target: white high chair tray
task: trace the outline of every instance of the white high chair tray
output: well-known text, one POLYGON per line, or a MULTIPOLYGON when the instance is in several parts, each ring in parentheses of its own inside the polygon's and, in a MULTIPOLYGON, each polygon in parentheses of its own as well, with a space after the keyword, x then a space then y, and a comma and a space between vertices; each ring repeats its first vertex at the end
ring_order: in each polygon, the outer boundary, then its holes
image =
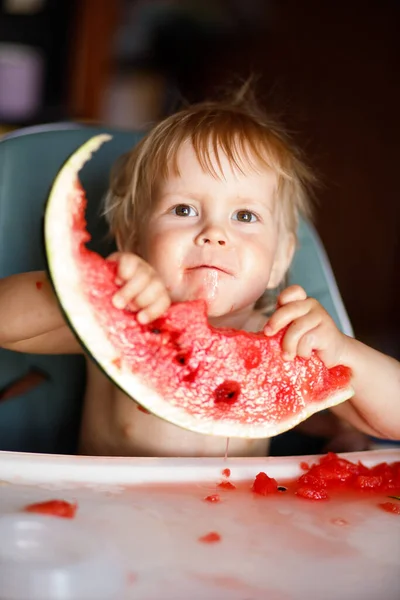
MULTIPOLYGON (((372 497, 360 494, 317 502, 304 500, 282 492, 275 496, 263 497, 253 494, 249 489, 257 473, 264 471, 279 482, 300 476, 300 461, 314 462, 310 457, 291 457, 256 459, 147 459, 56 456, 0 452, 0 515, 19 512, 26 504, 54 499, 77 500, 78 510, 74 521, 84 529, 101 535, 115 545, 126 574, 125 599, 155 599, 303 600, 314 598, 329 600, 398 600, 400 596, 400 516, 382 511, 376 504, 388 501, 386 494, 372 497), (216 490, 216 484, 223 479, 221 470, 231 468, 231 481, 239 486, 235 490, 216 490), (219 533, 222 539, 215 543, 201 543, 198 538, 212 531, 219 533), (218 491, 221 503, 208 503, 203 498, 218 491)), ((361 460, 368 466, 384 461, 392 462, 400 459, 400 450, 382 450, 345 455, 353 461, 361 460)))

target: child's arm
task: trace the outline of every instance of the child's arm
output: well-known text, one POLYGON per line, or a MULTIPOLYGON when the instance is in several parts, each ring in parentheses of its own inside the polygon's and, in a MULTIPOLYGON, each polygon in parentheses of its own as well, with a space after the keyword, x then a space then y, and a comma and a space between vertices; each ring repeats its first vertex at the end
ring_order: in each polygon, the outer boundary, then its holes
POLYGON ((44 272, 39 271, 14 275, 0 280, 0 347, 21 352, 48 354, 81 353, 82 349, 64 319, 50 284, 44 272))
POLYGON ((355 396, 351 400, 332 409, 337 415, 346 419, 358 428, 374 436, 396 440, 400 440, 400 363, 393 358, 383 354, 352 338, 346 336, 346 345, 341 362, 351 368, 353 372, 353 384, 355 391, 355 396))
MULTIPOLYGON (((82 353, 82 348, 64 319, 52 288, 44 272, 39 271, 14 275, 0 280, 0 347, 12 350, 31 353, 51 354, 82 353)), ((115 305, 122 309, 128 305, 138 311, 138 319, 143 323, 156 319, 168 309, 170 300, 164 285, 153 269, 139 257, 131 253, 116 253, 108 258, 119 262, 117 276, 120 287, 114 298, 115 305)))
POLYGON ((291 286, 282 292, 279 298, 277 311, 271 317, 264 330, 266 335, 272 335, 284 327, 289 326, 283 341, 283 349, 289 360, 297 355, 308 358, 314 349, 328 367, 343 364, 351 368, 353 373, 352 383, 356 395, 348 401, 331 409, 339 416, 348 420, 351 424, 370 435, 391 439, 400 439, 400 363, 393 359, 340 332, 329 315, 315 299, 307 298, 305 291, 298 286, 291 286))
MULTIPOLYGON (((0 347, 12 350, 31 353, 52 354, 83 353, 82 348, 64 319, 52 288, 44 272, 39 271, 15 275, 0 280, 0 347)), ((117 307, 122 308, 128 305, 138 311, 138 319, 142 322, 148 322, 161 316, 170 305, 170 300, 164 285, 153 269, 139 257, 131 253, 116 253, 108 259, 118 261, 118 281, 120 288, 113 299, 117 307)))

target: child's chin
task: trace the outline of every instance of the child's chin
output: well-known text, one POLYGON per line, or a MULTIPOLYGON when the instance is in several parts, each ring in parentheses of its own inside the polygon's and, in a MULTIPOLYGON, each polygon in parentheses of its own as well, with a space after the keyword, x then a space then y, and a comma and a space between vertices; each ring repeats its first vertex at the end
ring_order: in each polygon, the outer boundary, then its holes
POLYGON ((207 307, 207 314, 208 318, 215 318, 222 317, 228 315, 232 313, 235 307, 234 307, 233 303, 228 305, 224 302, 216 300, 210 301, 205 300, 207 307))
POLYGON ((218 317, 228 313, 230 308, 224 300, 223 298, 218 297, 210 297, 210 294, 203 293, 203 290, 199 291, 197 290, 191 293, 186 293, 182 296, 176 297, 172 296, 173 302, 192 301, 202 301, 206 304, 207 314, 208 317, 218 317))

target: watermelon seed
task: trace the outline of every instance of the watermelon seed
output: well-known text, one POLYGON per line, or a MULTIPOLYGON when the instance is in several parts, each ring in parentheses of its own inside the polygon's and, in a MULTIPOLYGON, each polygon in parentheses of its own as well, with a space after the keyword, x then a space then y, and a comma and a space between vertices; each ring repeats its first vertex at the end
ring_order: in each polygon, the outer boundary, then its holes
POLYGON ((154 328, 150 330, 151 332, 151 333, 155 334, 159 335, 157 334, 161 334, 161 330, 156 328, 154 328))
POLYGON ((287 490, 288 489, 284 486, 279 486, 278 485, 277 490, 281 492, 286 492, 287 490))
POLYGON ((186 363, 186 356, 182 354, 180 354, 176 356, 176 359, 178 363, 184 366, 186 363))
POLYGON ((236 401, 240 393, 240 386, 237 382, 233 381, 225 381, 217 387, 214 393, 215 396, 214 401, 217 402, 223 402, 232 403, 236 401))

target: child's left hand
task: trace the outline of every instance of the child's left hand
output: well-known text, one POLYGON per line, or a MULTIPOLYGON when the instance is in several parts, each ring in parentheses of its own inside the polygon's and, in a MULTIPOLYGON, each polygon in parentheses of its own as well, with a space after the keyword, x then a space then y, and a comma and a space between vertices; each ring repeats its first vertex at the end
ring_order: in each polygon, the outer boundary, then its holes
POLYGON ((309 359, 314 349, 327 367, 332 367, 341 363, 347 339, 345 335, 339 331, 333 320, 317 300, 307 297, 306 293, 299 285, 294 285, 285 289, 278 298, 278 307, 276 311, 270 318, 264 329, 265 335, 270 336, 275 334, 288 325, 288 328, 283 339, 283 348, 285 359, 292 360, 297 356, 309 359))

